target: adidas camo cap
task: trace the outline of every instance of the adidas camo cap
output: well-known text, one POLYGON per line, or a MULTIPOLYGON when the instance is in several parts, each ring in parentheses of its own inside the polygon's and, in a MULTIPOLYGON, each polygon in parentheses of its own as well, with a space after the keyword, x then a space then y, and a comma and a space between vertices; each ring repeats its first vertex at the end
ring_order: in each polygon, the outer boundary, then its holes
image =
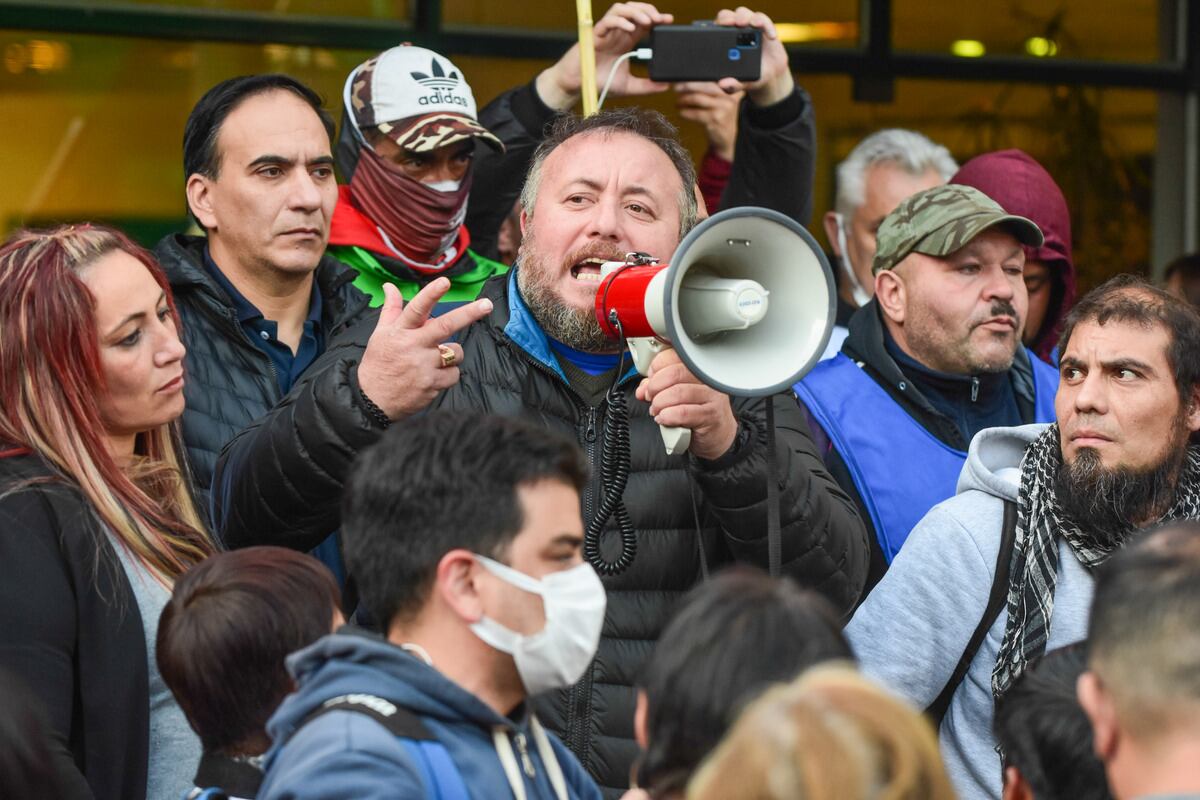
POLYGON ((416 152, 426 152, 470 138, 477 138, 502 151, 503 146, 499 139, 478 122, 476 102, 462 72, 446 58, 428 49, 409 45, 400 45, 383 52, 355 68, 347 79, 344 91, 345 106, 359 129, 376 128, 403 148, 416 152))
POLYGON ((947 256, 962 248, 980 233, 996 225, 1004 225, 1024 246, 1037 247, 1043 243, 1043 234, 1035 223, 1024 217, 1009 214, 998 204, 979 190, 964 185, 948 184, 921 191, 906 199, 883 220, 876 234, 877 248, 872 269, 873 273, 894 267, 912 252, 938 257, 947 256))

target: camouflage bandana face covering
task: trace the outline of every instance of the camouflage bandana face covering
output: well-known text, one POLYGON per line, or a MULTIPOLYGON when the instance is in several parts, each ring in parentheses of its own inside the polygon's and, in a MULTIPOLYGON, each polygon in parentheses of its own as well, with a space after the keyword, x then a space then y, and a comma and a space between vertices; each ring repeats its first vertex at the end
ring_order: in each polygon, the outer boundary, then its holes
POLYGON ((919 192, 906 199, 884 219, 877 232, 877 252, 872 267, 874 273, 893 268, 914 251, 937 258, 949 256, 966 245, 979 234, 994 226, 1001 226, 1023 244, 1033 247, 1042 245, 1043 236, 1036 224, 1026 218, 1009 214, 990 198, 972 187, 948 184, 919 192))
POLYGON ((465 216, 471 184, 471 169, 454 191, 438 191, 388 167, 382 158, 367 145, 362 145, 358 164, 349 184, 351 200, 378 228, 395 253, 416 268, 441 269, 459 254, 447 252, 458 240, 465 216))

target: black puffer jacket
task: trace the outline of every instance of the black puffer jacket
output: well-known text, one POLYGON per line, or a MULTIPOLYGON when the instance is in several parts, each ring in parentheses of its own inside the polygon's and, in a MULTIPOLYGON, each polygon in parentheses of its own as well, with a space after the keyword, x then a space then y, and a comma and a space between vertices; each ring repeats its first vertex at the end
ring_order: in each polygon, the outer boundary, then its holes
MULTIPOLYGON (((766 432, 763 400, 734 400, 744 433, 733 451, 714 462, 666 454, 647 405, 633 397, 637 380, 626 380, 633 465, 623 500, 638 532, 638 553, 629 571, 604 581, 610 595, 604 634, 596 660, 580 684, 552 699, 544 716, 604 788, 624 788, 638 748, 632 738, 635 678, 680 596, 701 578, 702 572, 689 484, 696 486, 701 522, 700 539, 710 569, 736 560, 766 565, 766 432)), ((353 455, 380 435, 361 409, 355 370, 373 325, 365 321, 327 352, 279 407, 228 445, 218 468, 217 525, 230 545, 279 544, 302 549, 312 546, 338 525, 337 501, 353 455)), ((583 499, 587 518, 597 505, 600 450, 608 407, 590 408, 559 375, 543 335, 521 303, 510 308, 508 282, 498 277, 482 293, 494 301, 493 314, 465 331, 461 381, 434 401, 441 408, 527 417, 573 437, 589 454, 595 473, 583 499)), ((792 396, 775 396, 784 571, 848 611, 854 604, 866 575, 868 548, 864 527, 851 502, 826 472, 792 396)), ((611 526, 605 540, 618 538, 611 526)))
MULTIPOLYGON (((207 509, 206 501, 215 464, 222 447, 237 433, 271 409, 282 398, 271 359, 251 341, 239 322, 231 300, 203 266, 204 238, 176 234, 164 238, 156 247, 154 253, 168 276, 183 325, 183 340, 187 350, 183 434, 201 508, 207 509)), ((351 285, 356 273, 333 258, 323 256, 315 276, 323 299, 322 323, 326 342, 363 316, 368 309, 368 297, 351 285)))

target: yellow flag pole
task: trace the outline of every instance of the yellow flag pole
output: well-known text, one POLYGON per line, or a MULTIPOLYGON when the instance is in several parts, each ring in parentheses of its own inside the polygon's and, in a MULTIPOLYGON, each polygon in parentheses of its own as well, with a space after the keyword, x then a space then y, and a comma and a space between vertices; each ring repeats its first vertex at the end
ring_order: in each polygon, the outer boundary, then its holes
POLYGON ((595 54, 591 0, 576 0, 578 24, 578 31, 581 77, 581 91, 584 116, 590 115, 598 111, 595 54))

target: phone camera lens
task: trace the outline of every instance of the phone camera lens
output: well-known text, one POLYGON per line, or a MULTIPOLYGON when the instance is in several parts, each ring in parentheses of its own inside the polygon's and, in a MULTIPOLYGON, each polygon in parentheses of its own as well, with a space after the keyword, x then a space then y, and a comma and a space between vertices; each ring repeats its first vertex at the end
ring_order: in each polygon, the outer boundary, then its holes
POLYGON ((757 43, 757 35, 753 32, 740 32, 737 37, 737 45, 740 47, 754 47, 757 43))

